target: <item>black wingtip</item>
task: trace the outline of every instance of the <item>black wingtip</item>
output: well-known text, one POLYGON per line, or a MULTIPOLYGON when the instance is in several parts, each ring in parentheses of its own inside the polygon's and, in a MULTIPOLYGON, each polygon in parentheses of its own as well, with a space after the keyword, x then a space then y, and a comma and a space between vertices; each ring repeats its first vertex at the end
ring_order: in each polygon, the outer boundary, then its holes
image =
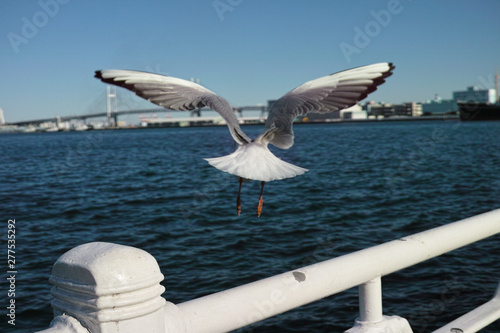
POLYGON ((388 77, 392 75, 393 74, 393 70, 397 67, 391 62, 388 63, 389 67, 389 70, 387 72, 388 75, 385 77, 388 77))
POLYGON ((103 75, 103 70, 96 70, 95 73, 94 77, 101 80, 101 81, 105 83, 127 88, 127 86, 125 82, 123 81, 115 81, 115 79, 114 77, 104 78, 103 75))
POLYGON ((367 97, 368 95, 377 90, 380 85, 386 82, 385 79, 393 74, 393 70, 395 69, 395 65, 391 62, 388 62, 389 69, 385 72, 383 72, 381 76, 375 79, 372 84, 368 88, 361 96, 358 100, 359 101, 360 101, 367 97))

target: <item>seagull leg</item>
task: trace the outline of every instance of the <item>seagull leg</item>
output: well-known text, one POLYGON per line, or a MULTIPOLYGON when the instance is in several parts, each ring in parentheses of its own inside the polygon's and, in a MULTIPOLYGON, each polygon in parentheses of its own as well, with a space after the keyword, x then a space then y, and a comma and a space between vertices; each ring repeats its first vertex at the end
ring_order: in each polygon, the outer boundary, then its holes
POLYGON ((263 180, 261 183, 261 188, 259 200, 258 209, 258 216, 259 218, 262 212, 263 202, 263 192, 265 183, 263 180))
POLYGON ((243 178, 240 177, 239 180, 239 189, 237 199, 237 212, 238 216, 240 215, 241 211, 241 187, 242 189, 243 178))

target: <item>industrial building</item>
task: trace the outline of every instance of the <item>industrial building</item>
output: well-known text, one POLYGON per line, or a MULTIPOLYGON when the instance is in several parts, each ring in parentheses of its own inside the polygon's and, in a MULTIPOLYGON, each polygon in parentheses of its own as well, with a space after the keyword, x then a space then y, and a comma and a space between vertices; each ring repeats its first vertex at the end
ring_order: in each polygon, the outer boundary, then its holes
POLYGON ((453 92, 453 99, 455 103, 462 102, 470 102, 472 101, 478 103, 488 103, 492 104, 496 103, 496 89, 480 89, 474 86, 470 86, 464 91, 457 91, 453 92))
POLYGON ((304 122, 308 121, 309 122, 334 122, 344 120, 362 120, 368 118, 366 110, 363 110, 361 106, 356 104, 348 108, 338 111, 327 113, 318 113, 314 112, 308 113, 305 117, 301 117, 300 121, 304 122))
POLYGON ((456 113, 458 110, 458 103, 465 102, 470 102, 492 104, 496 104, 498 97, 496 89, 480 89, 474 86, 469 86, 465 91, 454 91, 452 94, 454 99, 443 100, 437 94, 434 99, 422 104, 422 110, 425 115, 432 115, 456 113))
POLYGON ((368 114, 372 117, 380 118, 397 117, 418 117, 422 115, 422 105, 419 103, 411 102, 399 104, 392 104, 388 103, 382 104, 372 102, 365 105, 368 114))
POLYGON ((424 103, 422 103, 422 109, 423 115, 435 115, 454 114, 457 112, 458 108, 457 104, 454 100, 450 99, 446 100, 441 98, 440 96, 436 94, 435 98, 424 103))

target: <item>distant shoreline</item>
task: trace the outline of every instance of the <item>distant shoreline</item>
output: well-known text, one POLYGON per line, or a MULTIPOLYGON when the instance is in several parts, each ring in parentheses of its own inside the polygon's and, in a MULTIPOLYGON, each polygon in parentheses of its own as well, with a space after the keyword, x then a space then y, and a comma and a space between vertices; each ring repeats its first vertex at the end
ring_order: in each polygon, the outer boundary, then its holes
MULTIPOLYGON (((460 117, 455 115, 448 115, 444 116, 433 116, 411 117, 392 117, 380 119, 330 119, 315 121, 295 121, 293 125, 333 124, 358 123, 381 123, 394 122, 437 121, 451 121, 460 120, 460 117)), ((107 128, 88 129, 80 132, 105 130, 123 130, 146 129, 171 128, 208 127, 223 127, 227 124, 216 124, 212 123, 196 124, 197 123, 186 126, 175 125, 173 126, 139 126, 107 128)), ((76 130, 63 130, 50 132, 42 131, 36 131, 28 132, 20 130, 16 132, 15 128, 10 131, 2 131, 2 127, 0 127, 0 134, 5 133, 47 133, 70 132, 79 132, 76 130)), ((252 123, 240 124, 240 126, 257 126, 265 124, 260 122, 258 123, 252 123)))

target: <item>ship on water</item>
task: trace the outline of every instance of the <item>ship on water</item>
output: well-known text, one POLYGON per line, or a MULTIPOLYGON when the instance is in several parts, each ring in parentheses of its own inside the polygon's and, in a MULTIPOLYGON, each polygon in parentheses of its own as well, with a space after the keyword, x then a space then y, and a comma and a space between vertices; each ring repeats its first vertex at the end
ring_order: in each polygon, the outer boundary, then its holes
POLYGON ((458 102, 460 120, 465 121, 493 120, 500 120, 500 103, 491 104, 487 103, 467 102, 458 102))
POLYGON ((494 77, 495 81, 495 89, 484 89, 480 90, 475 87, 468 87, 467 91, 459 92, 454 92, 454 98, 457 102, 459 112, 460 120, 465 121, 494 120, 500 120, 500 111, 499 80, 500 76, 496 68, 494 77))

